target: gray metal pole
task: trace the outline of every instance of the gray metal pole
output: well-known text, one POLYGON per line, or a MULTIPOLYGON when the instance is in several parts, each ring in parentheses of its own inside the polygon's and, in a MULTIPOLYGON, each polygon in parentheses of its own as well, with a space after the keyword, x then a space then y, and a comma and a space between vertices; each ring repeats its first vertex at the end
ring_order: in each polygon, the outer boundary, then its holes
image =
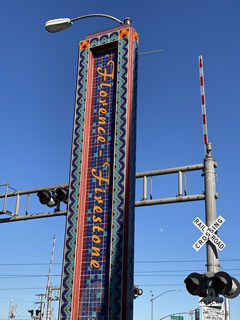
POLYGON ((182 196, 183 195, 182 190, 182 173, 180 170, 178 173, 178 196, 182 196))
POLYGON ((150 177, 150 200, 152 200, 152 177, 150 177))
MULTIPOLYGON (((217 165, 214 159, 211 154, 212 148, 210 142, 207 146, 208 150, 208 154, 204 161, 204 173, 205 195, 205 213, 206 225, 209 226, 216 220, 216 200, 217 194, 216 196, 215 173, 215 168, 217 165)), ((209 240, 207 243, 207 271, 212 273, 218 272, 218 253, 216 248, 209 240)))
POLYGON ((151 305, 151 320, 153 320, 153 305, 154 295, 152 291, 153 290, 150 290, 152 298, 150 299, 151 305))
POLYGON ((152 304, 151 305, 151 320, 153 320, 153 298, 151 301, 152 304))
POLYGON ((153 320, 153 301, 160 297, 161 296, 167 293, 177 291, 175 292, 179 292, 182 290, 178 289, 174 289, 172 290, 168 290, 163 292, 158 295, 159 296, 154 297, 153 293, 152 296, 153 297, 149 300, 152 302, 151 319, 152 320, 153 320))
POLYGON ((187 190, 186 181, 186 172, 184 172, 184 196, 188 195, 187 194, 187 190))
POLYGON ((225 320, 230 320, 230 312, 229 299, 227 298, 225 298, 225 320))
POLYGON ((7 210, 6 209, 6 205, 8 190, 8 184, 6 184, 6 187, 4 196, 4 200, 3 211, 7 210))
POLYGON ((145 175, 143 178, 143 196, 142 200, 147 200, 147 178, 145 175))
POLYGON ((51 320, 51 309, 52 293, 52 288, 51 283, 48 288, 47 297, 47 309, 46 316, 46 320, 51 320))

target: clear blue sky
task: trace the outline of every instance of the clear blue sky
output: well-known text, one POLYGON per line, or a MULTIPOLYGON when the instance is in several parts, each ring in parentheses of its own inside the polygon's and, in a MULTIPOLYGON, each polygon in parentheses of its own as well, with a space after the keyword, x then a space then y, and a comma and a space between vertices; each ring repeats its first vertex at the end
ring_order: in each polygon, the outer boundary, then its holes
MULTIPOLYGON (((213 155, 218 163, 217 176, 217 214, 227 219, 219 232, 219 237, 228 245, 220 254, 220 263, 223 268, 240 280, 239 229, 239 130, 240 72, 239 15, 240 1, 207 0, 129 1, 87 1, 65 0, 37 1, 23 0, 19 1, 2 1, 0 5, 1 30, 0 95, 1 117, 0 133, 1 139, 1 167, 0 184, 9 182, 11 186, 19 190, 64 183, 68 181, 76 75, 78 44, 86 35, 117 25, 111 20, 95 18, 75 23, 72 28, 58 34, 48 34, 43 27, 47 20, 60 17, 73 17, 90 13, 105 13, 123 19, 127 16, 131 17, 140 39, 140 53, 163 48, 164 52, 139 57, 137 137, 137 172, 193 164, 202 163, 204 155, 201 116, 198 57, 203 54, 209 139, 213 144, 213 155)), ((197 254, 191 246, 201 234, 192 223, 197 215, 204 221, 204 202, 136 208, 135 249, 135 283, 141 285, 145 293, 135 303, 134 320, 150 320, 150 289, 156 295, 167 290, 181 289, 182 291, 165 294, 154 302, 154 320, 172 312, 188 311, 198 306, 198 297, 189 296, 182 282, 191 271, 205 271, 205 246, 197 254)), ((59 285, 64 237, 65 217, 60 217, 0 225, 1 256, 0 261, 0 320, 7 318, 10 298, 18 305, 16 319, 29 319, 28 309, 35 308, 36 294, 45 292, 53 235, 57 235, 54 259, 51 281, 53 285, 59 285), (45 277, 16 277, 10 280, 9 275, 45 275, 45 277)), ((157 198, 175 196, 177 192, 177 175, 153 179, 153 196, 157 198)), ((203 189, 203 179, 200 171, 188 175, 188 194, 201 193, 203 189)), ((240 306, 238 298, 231 301, 232 320, 239 320, 240 306)), ((32 212, 45 211, 35 200, 29 204, 32 212)), ((140 199, 142 194, 141 187, 138 182, 136 200, 140 199)), ((9 200, 8 205, 10 211, 14 206, 9 200)))

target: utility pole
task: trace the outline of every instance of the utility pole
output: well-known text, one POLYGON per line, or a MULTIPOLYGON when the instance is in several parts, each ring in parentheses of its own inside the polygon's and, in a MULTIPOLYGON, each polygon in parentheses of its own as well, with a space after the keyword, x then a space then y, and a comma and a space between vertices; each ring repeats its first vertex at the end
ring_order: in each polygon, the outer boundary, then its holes
POLYGON ((39 297, 39 301, 35 302, 35 304, 39 304, 40 305, 39 308, 40 312, 39 313, 39 318, 37 319, 42 320, 43 320, 42 317, 42 308, 44 301, 43 303, 43 299, 45 295, 46 294, 37 294, 35 295, 39 297))
POLYGON ((51 320, 52 313, 51 306, 51 302, 54 301, 55 301, 59 300, 59 295, 57 294, 53 299, 52 296, 52 292, 55 291, 61 292, 60 291, 60 287, 53 288, 51 284, 50 284, 48 288, 47 297, 47 305, 46 320, 51 320))
POLYGON ((48 288, 47 297, 47 307, 46 316, 46 320, 51 320, 51 313, 52 313, 51 309, 52 293, 52 288, 51 283, 48 288))

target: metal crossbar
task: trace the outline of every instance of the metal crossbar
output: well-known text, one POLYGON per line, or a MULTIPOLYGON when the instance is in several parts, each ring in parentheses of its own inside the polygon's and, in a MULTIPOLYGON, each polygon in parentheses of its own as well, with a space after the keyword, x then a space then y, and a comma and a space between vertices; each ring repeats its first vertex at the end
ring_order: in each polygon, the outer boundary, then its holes
MULTIPOLYGON (((135 207, 150 206, 155 205, 175 203, 185 202, 190 201, 194 201, 205 200, 205 194, 187 195, 186 186, 186 172, 190 171, 203 170, 204 168, 204 164, 196 164, 192 165, 149 171, 136 173, 136 179, 143 178, 143 198, 139 201, 135 201, 135 207), (171 197, 155 199, 152 198, 152 177, 164 175, 168 175, 169 174, 178 174, 178 192, 176 197, 171 197), (148 178, 150 178, 150 199, 148 199, 147 192, 147 188, 148 178), (182 173, 184 173, 184 194, 183 196, 182 183, 182 173)), ((69 184, 62 184, 36 188, 23 190, 20 191, 16 190, 12 192, 8 192, 9 188, 11 188, 8 183, 4 185, 0 185, 0 187, 5 186, 5 192, 0 194, 0 199, 4 198, 3 208, 0 212, 1 215, 7 215, 11 217, 4 217, 0 218, 0 223, 12 222, 17 221, 34 219, 50 217, 62 216, 67 214, 67 210, 56 210, 48 212, 38 213, 29 214, 29 198, 31 194, 36 194, 41 191, 55 191, 60 188, 67 188, 69 184), (11 197, 16 197, 16 204, 14 213, 6 209, 7 203, 7 199, 11 197), (26 207, 25 214, 19 215, 19 207, 20 199, 22 195, 26 195, 26 207)))

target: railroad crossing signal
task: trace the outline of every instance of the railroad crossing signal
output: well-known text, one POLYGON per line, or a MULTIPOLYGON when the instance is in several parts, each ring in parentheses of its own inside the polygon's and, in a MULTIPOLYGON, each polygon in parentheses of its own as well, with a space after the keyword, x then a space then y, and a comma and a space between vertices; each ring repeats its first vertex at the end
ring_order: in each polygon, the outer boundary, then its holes
POLYGON ((193 248, 197 251, 199 251, 204 244, 209 240, 213 243, 216 247, 220 251, 224 249, 226 245, 215 233, 219 228, 225 221, 224 217, 219 216, 212 224, 212 225, 208 227, 201 219, 197 217, 193 222, 193 224, 204 234, 194 243, 193 248))
POLYGON ((184 280, 187 289, 190 294, 205 298, 203 302, 205 304, 209 304, 214 301, 217 303, 221 303, 221 301, 218 297, 218 294, 222 295, 227 298, 231 299, 237 297, 240 293, 240 284, 237 279, 236 279, 225 272, 221 271, 216 273, 211 276, 207 276, 206 274, 192 273, 184 280))

